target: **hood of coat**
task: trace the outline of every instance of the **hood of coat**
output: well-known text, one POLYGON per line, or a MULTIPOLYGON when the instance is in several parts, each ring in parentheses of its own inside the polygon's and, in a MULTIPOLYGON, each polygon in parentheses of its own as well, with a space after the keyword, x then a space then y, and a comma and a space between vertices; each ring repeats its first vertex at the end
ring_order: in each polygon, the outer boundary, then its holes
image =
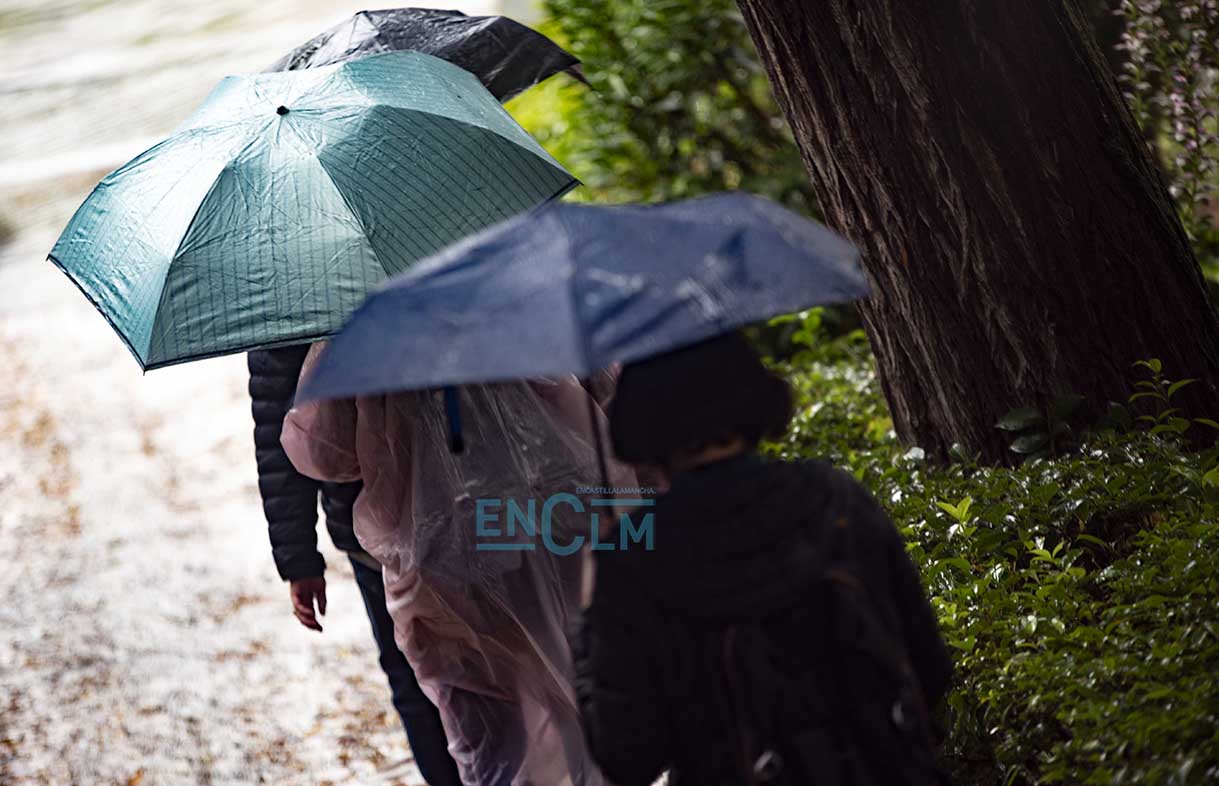
POLYGON ((829 503, 831 484, 821 481, 818 465, 768 461, 753 454, 719 461, 675 476, 670 489, 654 507, 654 549, 616 552, 623 567, 633 573, 660 605, 680 614, 720 622, 781 612, 800 600, 801 592, 818 574, 822 562, 812 536, 829 503))

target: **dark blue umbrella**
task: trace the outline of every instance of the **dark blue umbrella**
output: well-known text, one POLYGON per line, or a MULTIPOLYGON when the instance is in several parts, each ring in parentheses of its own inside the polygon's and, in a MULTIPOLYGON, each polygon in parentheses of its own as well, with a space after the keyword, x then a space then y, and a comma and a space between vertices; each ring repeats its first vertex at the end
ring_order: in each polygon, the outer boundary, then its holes
POLYGON ((868 295, 855 248, 839 235, 770 201, 738 192, 681 202, 646 206, 594 206, 556 203, 492 227, 429 258, 375 290, 336 337, 300 390, 301 400, 333 398, 571 373, 585 377, 616 362, 631 362, 685 346, 749 324, 816 305, 849 301, 868 295))

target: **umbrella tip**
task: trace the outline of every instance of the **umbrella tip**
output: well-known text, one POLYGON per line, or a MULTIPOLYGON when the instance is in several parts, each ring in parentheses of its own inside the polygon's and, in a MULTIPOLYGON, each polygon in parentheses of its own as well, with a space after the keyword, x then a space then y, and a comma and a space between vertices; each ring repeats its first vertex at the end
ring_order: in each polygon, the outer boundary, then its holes
POLYGON ((288 114, 290 110, 285 106, 281 105, 276 109, 276 113, 281 116, 288 114))

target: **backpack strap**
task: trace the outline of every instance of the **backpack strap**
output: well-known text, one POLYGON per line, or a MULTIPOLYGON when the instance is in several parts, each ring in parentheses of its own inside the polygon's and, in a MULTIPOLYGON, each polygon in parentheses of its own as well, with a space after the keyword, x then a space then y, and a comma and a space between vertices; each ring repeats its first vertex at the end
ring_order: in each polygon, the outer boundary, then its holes
POLYGON ((722 635, 722 661, 728 688, 729 709, 732 715, 743 782, 751 786, 785 783, 786 765, 779 751, 779 731, 774 722, 775 711, 784 701, 783 688, 767 681, 755 679, 746 684, 741 675, 757 676, 768 672, 769 643, 761 631, 753 627, 728 626, 722 635), (742 663, 742 656, 751 661, 742 663))
POLYGON ((737 754, 744 782, 750 786, 755 786, 755 781, 752 776, 754 756, 756 749, 756 736, 748 721, 748 714, 746 708, 748 704, 747 687, 742 684, 739 678, 739 665, 737 657, 737 647, 740 630, 737 626, 729 626, 724 632, 721 641, 721 654, 727 687, 728 710, 732 717, 736 733, 737 754))
MULTIPOLYGON (((888 661, 901 676, 905 688, 892 707, 891 720, 895 728, 912 742, 912 750, 933 751, 930 715, 917 673, 895 630, 891 629, 891 621, 881 611, 881 605, 870 587, 860 574, 861 565, 857 558, 857 526, 852 520, 848 510, 834 512, 834 518, 829 524, 823 540, 827 556, 825 579, 839 587, 839 592, 855 596, 857 605, 871 609, 872 622, 882 627, 883 633, 867 642, 873 644, 868 650, 876 660, 888 661), (894 646, 884 647, 886 641, 894 646)), ((935 774, 939 784, 950 782, 933 760, 922 764, 935 774)), ((831 681, 839 692, 838 701, 848 701, 836 681, 831 681)), ((832 609, 838 603, 830 603, 832 609)))

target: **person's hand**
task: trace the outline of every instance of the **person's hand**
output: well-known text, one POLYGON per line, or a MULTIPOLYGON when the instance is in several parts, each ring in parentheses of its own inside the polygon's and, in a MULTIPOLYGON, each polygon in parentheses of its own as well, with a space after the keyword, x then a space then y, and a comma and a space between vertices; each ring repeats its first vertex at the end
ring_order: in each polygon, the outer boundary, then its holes
POLYGON ((321 632, 323 629, 317 619, 317 615, 325 615, 327 602, 326 597, 326 585, 324 577, 314 577, 290 581, 290 592, 295 616, 304 627, 321 632), (316 598, 316 615, 314 604, 316 598))

